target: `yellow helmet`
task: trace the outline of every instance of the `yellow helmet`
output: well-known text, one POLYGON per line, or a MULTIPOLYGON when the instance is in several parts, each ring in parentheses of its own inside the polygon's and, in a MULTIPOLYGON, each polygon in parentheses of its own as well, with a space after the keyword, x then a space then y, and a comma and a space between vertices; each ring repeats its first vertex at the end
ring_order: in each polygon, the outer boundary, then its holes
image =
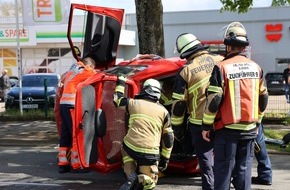
POLYGON ((225 45, 236 46, 248 46, 249 44, 249 42, 247 36, 246 30, 243 25, 239 22, 231 22, 227 27, 224 36, 224 43, 225 45))
POLYGON ((199 44, 201 44, 201 43, 197 38, 195 35, 188 33, 184 33, 182 34, 181 34, 177 37, 176 42, 176 49, 179 54, 183 54, 184 53, 195 46, 199 44))

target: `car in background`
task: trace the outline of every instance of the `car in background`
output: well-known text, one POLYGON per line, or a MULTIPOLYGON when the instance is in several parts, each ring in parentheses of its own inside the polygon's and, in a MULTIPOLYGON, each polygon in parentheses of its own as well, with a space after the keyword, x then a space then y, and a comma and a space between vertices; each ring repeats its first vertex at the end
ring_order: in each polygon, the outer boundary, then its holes
MULTIPOLYGON (((47 108, 54 107, 55 98, 56 90, 59 84, 60 79, 60 75, 55 73, 35 73, 31 74, 27 74, 23 75, 22 80, 22 105, 23 109, 39 109, 37 108, 44 109, 47 105, 47 108), (45 86, 47 87, 45 90, 45 86)), ((6 109, 13 108, 19 108, 19 93, 20 91, 19 84, 16 84, 7 94, 7 101, 5 105, 6 109)))
POLYGON ((285 93, 285 81, 282 72, 269 72, 265 75, 265 79, 269 94, 272 95, 284 95, 285 93))
MULTIPOLYGON (((13 86, 17 85, 19 80, 17 76, 9 76, 10 88, 15 87, 13 86)), ((4 92, 0 87, 0 101, 3 102, 4 100, 4 92)))

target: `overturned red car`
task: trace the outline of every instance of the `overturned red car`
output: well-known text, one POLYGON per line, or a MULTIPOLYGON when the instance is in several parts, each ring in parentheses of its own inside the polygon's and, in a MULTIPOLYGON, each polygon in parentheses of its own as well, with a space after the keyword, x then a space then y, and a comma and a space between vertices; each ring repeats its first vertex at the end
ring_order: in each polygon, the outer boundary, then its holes
MULTIPOLYGON (((72 4, 70 19, 70 23, 72 23, 74 9, 80 9, 88 12, 84 45, 83 52, 83 56, 90 55, 98 64, 99 72, 78 85, 77 89, 75 107, 73 113, 73 136, 74 144, 78 151, 81 165, 85 168, 91 168, 98 172, 106 173, 121 169, 122 165, 121 146, 126 133, 127 119, 125 111, 116 108, 113 102, 113 96, 115 89, 118 75, 128 76, 125 88, 125 97, 134 97, 142 87, 145 80, 152 78, 159 80, 162 85, 163 93, 160 101, 170 112, 172 88, 176 74, 187 61, 177 58, 171 58, 165 59, 157 55, 152 54, 144 55, 139 55, 134 58, 115 65, 116 60, 118 43, 123 15, 123 10, 76 4, 72 4)), ((168 168, 165 172, 169 173, 194 174, 199 173, 198 160, 194 153, 189 141, 187 141, 186 132, 183 132, 184 136, 175 138, 175 142, 168 168)), ((80 59, 74 49, 74 44, 71 38, 71 24, 69 24, 68 33, 68 37, 74 57, 78 60, 80 59)), ((57 116, 57 122, 60 123, 60 117, 57 116)), ((58 124, 58 132, 61 126, 58 124)))

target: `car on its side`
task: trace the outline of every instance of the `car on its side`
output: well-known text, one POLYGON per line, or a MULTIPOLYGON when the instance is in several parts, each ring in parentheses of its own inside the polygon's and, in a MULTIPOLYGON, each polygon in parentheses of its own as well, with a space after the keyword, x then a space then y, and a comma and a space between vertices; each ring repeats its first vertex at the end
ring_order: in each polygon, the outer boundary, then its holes
MULTIPOLYGON (((80 61, 75 50, 71 35, 73 11, 79 9, 88 12, 86 22, 83 52, 84 57, 89 56, 93 58, 97 64, 98 72, 84 81, 78 84, 76 92, 75 108, 71 111, 73 123, 73 150, 78 152, 80 164, 83 168, 89 168, 104 174, 122 169, 122 157, 121 150, 123 139, 128 129, 127 125, 129 121, 125 110, 116 108, 113 102, 113 97, 117 83, 117 76, 122 75, 128 78, 125 85, 125 97, 133 98, 142 88, 145 81, 150 78, 154 78, 162 83, 163 94, 161 103, 169 110, 172 103, 171 98, 174 79, 179 70, 186 64, 186 60, 177 57, 171 58, 163 58, 154 54, 141 54, 129 60, 122 61, 116 66, 117 51, 122 24, 124 10, 77 4, 71 4, 69 24, 67 36, 74 58, 80 61)), ((194 149, 191 143, 191 139, 187 140, 189 136, 187 132, 187 127, 184 125, 179 127, 178 134, 175 139, 174 145, 166 173, 194 175, 200 173, 198 162, 194 149)), ((55 109, 55 116, 59 133, 61 130, 61 119, 58 109, 55 109)), ((59 99, 60 93, 57 93, 56 104, 56 108, 59 103, 59 99)))
POLYGON ((265 79, 269 94, 272 95, 284 95, 285 93, 285 81, 282 72, 269 72, 265 74, 265 79))
MULTIPOLYGON (((37 108, 44 109, 47 105, 47 108, 54 107, 55 98, 56 90, 59 84, 60 79, 60 75, 55 73, 35 73, 31 74, 27 74, 23 75, 22 80, 22 105, 23 109, 39 109, 37 108)), ((7 94, 7 101, 5 107, 9 109, 10 108, 19 108, 19 97, 20 91, 19 84, 16 84, 7 94)))

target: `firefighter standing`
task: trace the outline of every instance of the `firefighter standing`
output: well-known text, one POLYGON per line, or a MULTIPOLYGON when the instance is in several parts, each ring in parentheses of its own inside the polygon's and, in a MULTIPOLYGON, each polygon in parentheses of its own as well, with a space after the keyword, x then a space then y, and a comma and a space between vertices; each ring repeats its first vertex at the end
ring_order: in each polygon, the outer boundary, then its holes
POLYGON ((245 29, 241 23, 237 22, 230 23, 225 32, 224 43, 226 46, 226 57, 219 65, 214 67, 210 80, 210 84, 207 91, 207 103, 203 119, 202 134, 205 140, 209 141, 210 130, 214 127, 215 131, 214 146, 214 190, 225 190, 229 189, 232 182, 236 189, 247 190, 251 190, 251 170, 254 153, 254 140, 257 135, 257 123, 261 123, 262 117, 267 105, 268 97, 267 89, 264 84, 263 77, 263 73, 261 67, 256 63, 245 56, 243 52, 249 43, 245 29))
POLYGON ((159 82, 154 79, 149 79, 144 82, 143 87, 139 94, 133 99, 125 98, 124 94, 126 78, 119 75, 114 96, 114 102, 116 106, 125 109, 129 115, 129 121, 128 132, 124 138, 122 151, 124 172, 128 178, 127 182, 122 185, 120 189, 125 190, 133 189, 135 185, 140 189, 154 189, 158 180, 158 170, 163 171, 166 169, 171 153, 173 145, 174 137, 170 122, 169 112, 158 102, 161 95, 161 87, 159 82))
POLYGON ((72 66, 69 71, 65 75, 63 87, 63 91, 62 95, 60 99, 60 114, 62 123, 61 124, 61 135, 60 137, 58 159, 59 173, 62 173, 70 171, 71 167, 73 168, 72 172, 77 171, 79 164, 77 151, 72 151, 71 156, 71 163, 67 157, 70 151, 72 144, 72 121, 71 110, 73 110, 75 105, 75 100, 77 85, 85 80, 97 72, 93 69, 97 66, 95 62, 92 58, 88 57, 80 61, 72 66))
POLYGON ((213 189, 213 143, 203 140, 201 132, 201 127, 206 98, 206 89, 209 84, 209 80, 213 67, 223 59, 223 57, 219 55, 215 55, 211 54, 206 50, 208 47, 202 45, 200 41, 193 34, 183 33, 177 37, 176 44, 176 49, 180 55, 180 58, 187 58, 187 63, 177 75, 173 88, 173 93, 172 97, 174 101, 173 105, 171 118, 175 133, 182 130, 180 128, 187 124, 183 124, 186 114, 186 110, 188 110, 188 127, 190 131, 192 144, 195 148, 195 152, 198 158, 202 176, 202 189, 213 189))

